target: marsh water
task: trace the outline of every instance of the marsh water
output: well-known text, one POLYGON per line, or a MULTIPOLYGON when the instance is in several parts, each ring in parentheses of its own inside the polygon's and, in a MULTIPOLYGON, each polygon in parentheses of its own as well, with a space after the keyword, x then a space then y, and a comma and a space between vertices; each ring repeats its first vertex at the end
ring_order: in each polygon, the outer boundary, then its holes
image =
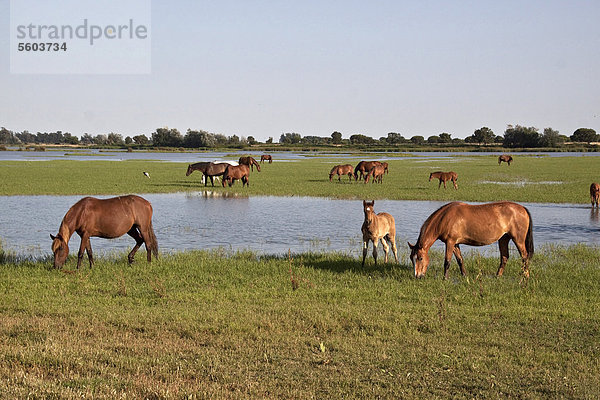
MULTIPOLYGON (((339 200, 303 197, 249 197, 237 196, 223 197, 221 192, 202 191, 185 193, 141 195, 152 203, 154 211, 153 223, 161 252, 203 249, 249 250, 261 254, 280 254, 306 252, 335 251, 357 256, 361 253, 361 227, 363 220, 362 202, 358 200, 339 200)), ((50 254, 50 234, 56 234, 65 212, 82 196, 0 196, 0 239, 4 250, 22 257, 42 257, 50 254)), ((597 210, 592 210, 589 205, 522 203, 530 210, 534 223, 534 238, 536 247, 548 243, 567 245, 581 242, 595 245, 600 243, 600 222, 597 210)), ((444 203, 433 201, 398 201, 382 200, 375 203, 376 212, 386 211, 395 217, 398 247, 406 247, 406 241, 414 242, 425 219, 444 203)), ((92 245, 96 255, 129 250, 135 242, 128 236, 112 240, 92 238, 92 245)), ((487 255, 497 254, 497 244, 478 248, 464 247, 464 251, 480 251, 487 255)), ((76 253, 79 245, 79 237, 75 234, 70 242, 71 254, 76 253)), ((517 251, 511 242, 511 254, 517 251)), ((438 241, 434 248, 443 248, 438 241)))

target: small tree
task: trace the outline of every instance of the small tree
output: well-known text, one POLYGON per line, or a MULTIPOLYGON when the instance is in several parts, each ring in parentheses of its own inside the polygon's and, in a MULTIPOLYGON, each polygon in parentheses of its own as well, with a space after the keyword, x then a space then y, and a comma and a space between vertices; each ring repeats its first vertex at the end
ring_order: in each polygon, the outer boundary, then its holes
POLYGON ((504 135, 503 145, 510 148, 523 147, 539 147, 540 136, 537 128, 533 127, 526 127, 518 125, 514 126, 508 125, 504 135))
POLYGON ((331 135, 333 145, 334 144, 341 144, 342 142, 342 133, 338 132, 339 131, 334 131, 331 135))
POLYGON ((598 135, 597 135, 595 130, 590 128, 578 128, 570 137, 571 140, 575 142, 588 142, 586 143, 594 142, 598 141, 598 135))
POLYGON ((545 128, 543 134, 540 139, 540 145, 546 147, 559 147, 563 145, 565 141, 564 136, 560 135, 558 131, 554 130, 551 128, 545 128))
POLYGON ((410 141, 414 144, 419 145, 423 145, 425 142, 425 140, 423 136, 417 135, 412 137, 411 137, 410 141))
POLYGON ((474 131, 474 134, 464 139, 466 143, 470 143, 489 144, 494 142, 496 138, 495 134, 493 132, 490 128, 486 127, 482 127, 474 131))

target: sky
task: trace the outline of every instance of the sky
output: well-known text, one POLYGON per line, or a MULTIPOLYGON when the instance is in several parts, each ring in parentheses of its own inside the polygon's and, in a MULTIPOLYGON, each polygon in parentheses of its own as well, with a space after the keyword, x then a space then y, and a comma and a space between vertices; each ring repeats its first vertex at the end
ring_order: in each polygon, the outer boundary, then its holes
POLYGON ((358 133, 378 138, 395 131, 407 138, 417 135, 427 137, 445 132, 456 138, 464 138, 485 125, 501 136, 508 125, 534 126, 541 131, 548 126, 569 137, 580 126, 600 131, 600 1, 555 0, 455 1, 448 0, 390 1, 285 1, 234 0, 206 1, 151 1, 151 71, 143 74, 19 74, 10 72, 10 0, 0 0, 0 122, 0 126, 14 131, 47 132, 59 130, 77 135, 119 133, 124 136, 150 135, 159 127, 177 128, 183 135, 189 129, 267 140, 271 136, 277 141, 282 133, 295 132, 305 136, 329 136, 337 130, 346 138, 358 133))

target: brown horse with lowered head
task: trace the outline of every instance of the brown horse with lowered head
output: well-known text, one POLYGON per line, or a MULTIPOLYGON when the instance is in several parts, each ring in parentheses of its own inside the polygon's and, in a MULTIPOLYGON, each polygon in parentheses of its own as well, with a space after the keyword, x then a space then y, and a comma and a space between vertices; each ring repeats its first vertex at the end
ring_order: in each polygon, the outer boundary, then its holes
POLYGON ((506 162, 510 167, 510 164, 513 160, 512 156, 508 155, 502 155, 498 157, 498 162, 499 166, 502 162, 506 162))
POLYGON ((600 184, 593 182, 590 186, 590 196, 592 208, 595 207, 600 207, 600 184))
POLYGON ((265 161, 269 161, 267 162, 272 163, 273 159, 272 161, 272 156, 270 155, 261 155, 261 157, 260 162, 263 163, 265 161))
POLYGON ((502 275, 509 256, 509 241, 513 240, 521 256, 523 274, 529 278, 528 263, 534 252, 532 217, 526 208, 514 202, 504 201, 484 204, 472 205, 460 202, 452 202, 441 207, 429 216, 422 226, 415 246, 408 242, 411 252, 410 256, 415 272, 415 277, 420 278, 424 276, 429 264, 429 258, 428 251, 436 240, 440 240, 445 243, 444 279, 448 279, 448 271, 453 253, 460 268, 462 275, 466 275, 462 256, 459 245, 481 246, 490 244, 497 241, 499 246, 501 261, 496 275, 502 275))
POLYGON ((439 180, 438 190, 440 188, 442 183, 443 183, 445 190, 446 188, 446 182, 451 180, 453 184, 455 189, 458 189, 457 184, 457 173, 452 171, 447 172, 437 171, 432 173, 431 173, 429 177, 429 181, 430 181, 434 178, 440 179, 439 180))
POLYGON ((373 241, 373 255, 376 266, 377 262, 377 247, 380 240, 384 249, 385 257, 384 262, 388 262, 388 252, 389 248, 388 243, 390 244, 397 263, 398 261, 397 250, 395 242, 395 220, 390 214, 383 212, 376 215, 374 211, 374 201, 368 202, 363 200, 364 221, 361 228, 363 236, 363 250, 362 267, 364 267, 366 255, 368 251, 368 245, 369 241, 373 241))
POLYGON ((221 176, 224 174, 225 170, 230 164, 226 163, 198 162, 198 163, 188 165, 186 176, 190 175, 195 171, 200 171, 203 175, 205 186, 207 186, 208 180, 209 177, 213 187, 214 185, 214 176, 221 176))
POLYGON ((249 187, 249 176, 250 170, 248 166, 244 164, 241 164, 237 166, 229 165, 225 171, 223 177, 222 184, 224 188, 227 182, 230 188, 236 180, 241 179, 243 186, 248 185, 249 187))
POLYGON ((365 178, 365 184, 369 182, 370 177, 374 177, 372 183, 379 182, 377 183, 382 183, 383 176, 386 170, 384 164, 379 164, 381 165, 375 165, 368 173, 365 178))
POLYGON ((152 226, 152 218, 153 210, 151 204, 141 197, 134 195, 129 195, 105 199, 99 199, 91 197, 84 197, 72 206, 64 216, 56 236, 50 235, 52 239, 52 250, 54 254, 54 267, 59 268, 64 264, 69 252, 68 242, 75 231, 81 238, 81 243, 79 249, 77 266, 79 270, 85 250, 87 252, 90 268, 94 265, 90 237, 98 237, 112 239, 127 234, 135 239, 136 244, 128 255, 129 264, 134 261, 134 256, 141 245, 145 244, 147 252, 147 261, 151 263, 151 252, 158 258, 158 244, 152 226))
POLYGON ((256 167, 258 172, 260 172, 260 167, 259 163, 252 157, 250 156, 242 156, 244 157, 240 157, 238 161, 240 165, 245 165, 252 169, 252 172, 255 165, 256 167))
MULTIPOLYGON (((356 166, 354 170, 354 174, 355 180, 359 181, 359 174, 358 176, 359 172, 361 181, 370 170, 376 165, 382 165, 383 163, 379 161, 360 161, 356 166)), ((387 171, 387 163, 385 163, 385 168, 387 171)))
POLYGON ((353 166, 349 164, 346 164, 342 165, 337 165, 332 168, 329 174, 329 178, 330 182, 331 182, 334 175, 338 175, 338 181, 341 181, 341 176, 346 175, 348 175, 349 179, 349 181, 352 181, 353 173, 353 166))

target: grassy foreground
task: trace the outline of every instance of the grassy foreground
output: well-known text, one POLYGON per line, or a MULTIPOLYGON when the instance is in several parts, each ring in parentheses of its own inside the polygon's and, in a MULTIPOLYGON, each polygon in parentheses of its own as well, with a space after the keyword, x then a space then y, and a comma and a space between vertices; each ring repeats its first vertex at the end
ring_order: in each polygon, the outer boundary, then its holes
MULTIPOLYGON (((276 161, 272 164, 264 164, 261 172, 251 172, 250 187, 243 188, 239 181, 232 188, 208 187, 210 191, 253 195, 312 196, 336 198, 365 198, 398 200, 481 201, 507 200, 527 202, 589 203, 589 183, 600 180, 598 172, 600 157, 589 156, 559 157, 515 156, 515 161, 510 167, 505 164, 498 166, 496 157, 472 155, 431 159, 420 158, 412 159, 397 157, 390 160, 390 173, 384 177, 383 184, 348 183, 347 177, 341 182, 329 182, 328 175, 332 165, 347 163, 356 164, 355 160, 340 158, 322 159, 318 158, 287 162, 276 161), (429 172, 454 170, 459 176, 459 190, 438 188, 438 182, 428 182, 429 172)), ((160 193, 205 190, 199 182, 201 175, 197 172, 186 178, 187 164, 150 161, 83 161, 62 160, 33 162, 17 161, 0 161, 0 195, 67 194, 92 195, 138 193, 160 193), (151 179, 144 177, 142 171, 150 172, 151 179)), ((369 155, 364 159, 377 159, 376 155, 369 155)), ((394 157, 386 153, 385 157, 394 157)))
POLYGON ((441 255, 436 253, 426 279, 415 281, 404 254, 400 265, 389 264, 376 267, 371 262, 362 270, 358 259, 339 254, 293 256, 293 260, 244 254, 226 254, 218 251, 165 255, 157 262, 126 265, 125 255, 98 260, 94 270, 75 271, 72 257, 64 270, 48 269, 49 261, 13 263, 5 256, 0 263, 0 397, 5 398, 501 398, 600 398, 600 313, 600 250, 581 246, 567 248, 548 248, 538 251, 532 263, 532 275, 527 285, 520 283, 519 262, 510 260, 504 278, 494 278, 498 260, 480 257, 465 258, 469 278, 461 278, 454 263, 450 281, 441 281, 441 255))

